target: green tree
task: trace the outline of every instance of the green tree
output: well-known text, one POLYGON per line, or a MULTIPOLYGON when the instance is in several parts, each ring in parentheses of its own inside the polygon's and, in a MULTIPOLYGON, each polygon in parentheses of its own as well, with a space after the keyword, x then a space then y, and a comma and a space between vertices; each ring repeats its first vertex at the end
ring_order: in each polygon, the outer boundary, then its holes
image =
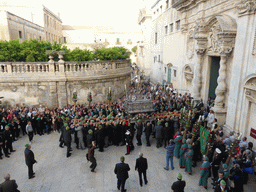
POLYGON ((135 53, 136 53, 137 49, 137 46, 135 46, 132 48, 132 52, 135 53))
MULTIPOLYGON (((95 59, 98 60, 121 60, 126 59, 130 57, 131 52, 123 47, 117 47, 109 48, 99 47, 94 49, 94 51, 86 50, 82 50, 77 48, 72 51, 62 44, 55 42, 51 44, 49 41, 40 41, 36 39, 32 39, 26 40, 20 43, 16 38, 15 40, 5 41, 0 41, 0 62, 46 62, 49 60, 46 51, 48 50, 61 51, 65 51, 64 60, 67 61, 90 61, 95 59)), ((58 56, 56 53, 53 60, 58 61, 58 56)))

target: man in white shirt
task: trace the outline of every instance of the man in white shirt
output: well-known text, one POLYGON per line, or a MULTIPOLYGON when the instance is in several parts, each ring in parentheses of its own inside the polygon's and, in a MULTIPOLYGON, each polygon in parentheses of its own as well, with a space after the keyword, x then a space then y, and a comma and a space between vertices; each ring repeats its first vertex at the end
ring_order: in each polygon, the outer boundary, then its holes
POLYGON ((243 151, 241 150, 246 150, 247 146, 247 137, 243 137, 239 144, 240 150, 243 151))
POLYGON ((229 135, 230 135, 230 139, 232 143, 234 142, 237 137, 235 136, 233 131, 231 131, 229 135))
POLYGON ((214 122, 215 114, 214 116, 213 110, 210 110, 210 112, 207 117, 206 119, 207 123, 207 127, 209 128, 212 128, 212 126, 214 122))

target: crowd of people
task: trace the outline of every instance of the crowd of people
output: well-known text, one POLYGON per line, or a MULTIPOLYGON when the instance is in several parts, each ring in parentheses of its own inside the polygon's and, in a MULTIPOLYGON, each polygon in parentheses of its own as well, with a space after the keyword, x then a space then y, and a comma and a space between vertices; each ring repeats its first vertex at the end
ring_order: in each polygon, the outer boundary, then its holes
MULTIPOLYGON (((215 102, 209 98, 205 105, 202 100, 198 101, 194 101, 192 95, 187 93, 183 95, 173 88, 171 84, 153 85, 148 81, 140 84, 132 83, 129 90, 128 95, 143 95, 145 98, 153 100, 154 108, 154 112, 141 114, 131 115, 126 112, 126 96, 115 101, 108 103, 103 102, 90 105, 69 105, 63 108, 50 109, 47 107, 41 106, 37 108, 20 107, 6 109, 0 107, 0 160, 4 156, 9 158, 11 153, 15 151, 11 145, 22 136, 28 135, 30 145, 33 141, 33 136, 37 134, 41 136, 53 132, 60 132, 59 147, 63 148, 65 145, 67 149, 66 157, 71 157, 71 141, 75 142, 77 149, 82 150, 88 148, 87 159, 92 162, 91 171, 94 172, 97 165, 96 159, 94 156, 94 151, 97 147, 101 153, 104 149, 112 145, 118 146, 122 146, 126 145, 126 155, 129 155, 131 151, 135 148, 133 142, 136 135, 137 146, 143 145, 141 138, 144 132, 147 139, 145 145, 149 147, 151 146, 152 137, 156 139, 156 148, 164 147, 167 149, 165 170, 169 171, 169 161, 171 161, 171 169, 175 168, 173 161, 174 157, 179 159, 179 165, 180 169, 191 175, 198 162, 204 160, 200 168, 201 171, 199 185, 207 189, 208 185, 208 178, 212 177, 212 184, 216 191, 243 191, 243 185, 247 183, 248 179, 248 175, 253 174, 254 158, 253 145, 244 136, 241 140, 232 132, 228 133, 223 130, 223 127, 218 126, 218 121, 214 116, 214 112, 212 108, 215 102), (200 150, 200 134, 193 134, 192 130, 198 121, 199 123, 211 132, 211 139, 215 141, 207 145, 206 153, 202 154, 200 150), (181 115, 186 110, 191 112, 191 121, 185 126, 181 125, 181 115), (239 146, 235 154, 228 154, 229 147, 237 143, 239 146)), ((183 178, 179 174, 179 178, 183 178)))

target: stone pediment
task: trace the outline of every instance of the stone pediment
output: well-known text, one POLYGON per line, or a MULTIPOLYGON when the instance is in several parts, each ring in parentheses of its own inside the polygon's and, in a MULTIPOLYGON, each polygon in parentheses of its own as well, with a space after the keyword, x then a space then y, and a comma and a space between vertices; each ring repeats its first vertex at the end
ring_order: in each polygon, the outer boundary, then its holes
POLYGON ((235 19, 227 15, 215 15, 207 21, 201 20, 196 24, 192 37, 197 40, 197 44, 200 49, 202 49, 206 50, 209 55, 220 55, 227 54, 231 53, 233 49, 235 44, 235 40, 237 29, 237 24, 235 19))
POLYGON ((202 20, 196 23, 195 28, 193 35, 194 38, 199 36, 203 36, 204 34, 202 33, 208 33, 212 27, 213 25, 217 23, 220 29, 219 33, 232 33, 236 34, 237 30, 237 24, 235 19, 227 15, 216 15, 212 17, 206 22, 205 22, 202 20))

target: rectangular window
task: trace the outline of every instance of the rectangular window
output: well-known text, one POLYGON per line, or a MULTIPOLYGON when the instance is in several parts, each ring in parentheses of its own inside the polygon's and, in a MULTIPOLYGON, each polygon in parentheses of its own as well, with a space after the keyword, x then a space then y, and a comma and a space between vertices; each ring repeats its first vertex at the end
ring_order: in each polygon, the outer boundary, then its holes
POLYGON ((41 41, 41 36, 39 36, 39 40, 41 41))
POLYGON ((169 7, 169 0, 167 0, 166 3, 166 9, 170 8, 169 7))
POLYGON ((120 40, 121 39, 117 38, 117 42, 120 42, 120 40))
POLYGON ((170 26, 170 33, 174 32, 173 31, 173 23, 171 23, 170 26))
POLYGON ((63 37, 64 43, 67 43, 66 38, 67 37, 63 37))
POLYGON ((177 74, 177 70, 174 69, 173 72, 174 72, 174 76, 175 78, 177 74))
POLYGON ((157 44, 157 33, 155 33, 155 44, 157 44))
POLYGON ((176 21, 176 30, 179 31, 180 29, 180 20, 176 21))
POLYGON ((19 38, 22 39, 22 31, 19 31, 19 38))
POLYGON ((168 34, 168 26, 169 25, 165 26, 165 34, 168 34))
POLYGON ((154 64, 156 61, 156 55, 154 58, 154 64))
POLYGON ((160 55, 158 55, 158 62, 160 62, 160 55))

